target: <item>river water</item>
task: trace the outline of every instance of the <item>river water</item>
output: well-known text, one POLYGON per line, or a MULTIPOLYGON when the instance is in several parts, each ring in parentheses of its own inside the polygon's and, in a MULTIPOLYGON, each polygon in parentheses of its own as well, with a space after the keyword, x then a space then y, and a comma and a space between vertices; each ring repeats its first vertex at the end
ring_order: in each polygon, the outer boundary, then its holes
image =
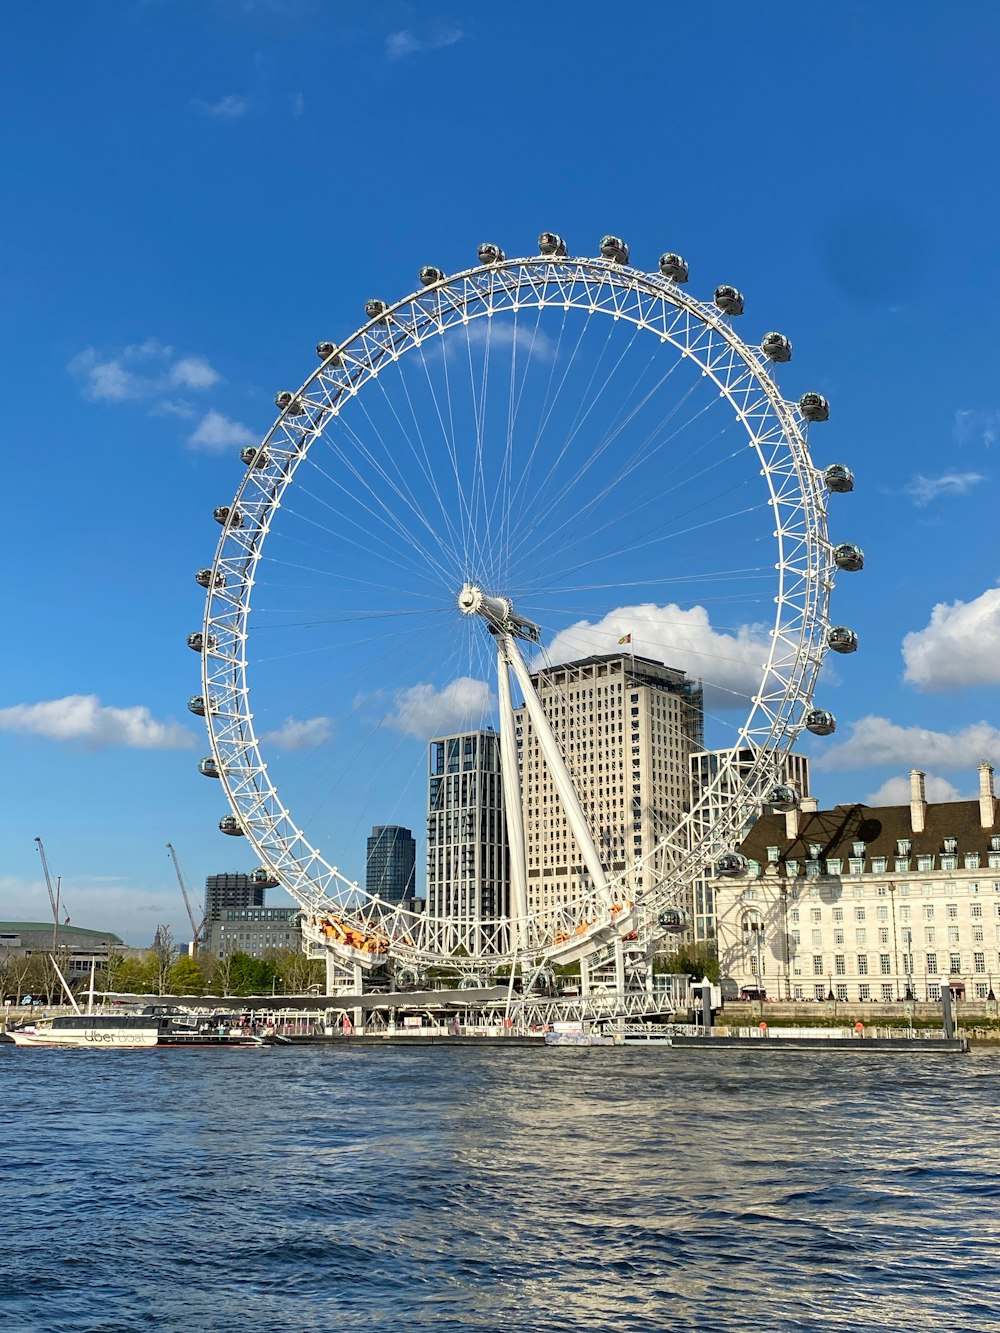
POLYGON ((975 1052, 967 1057, 624 1048, 368 1047, 343 1043, 331 1048, 61 1052, 0 1046, 4 1240, 0 1250, 0 1327, 6 1332, 302 1333, 306 1330, 420 1331, 676 1330, 680 1333, 780 1333, 786 1330, 1000 1330, 996 1293, 1000 1248, 1000 1051, 975 1052))

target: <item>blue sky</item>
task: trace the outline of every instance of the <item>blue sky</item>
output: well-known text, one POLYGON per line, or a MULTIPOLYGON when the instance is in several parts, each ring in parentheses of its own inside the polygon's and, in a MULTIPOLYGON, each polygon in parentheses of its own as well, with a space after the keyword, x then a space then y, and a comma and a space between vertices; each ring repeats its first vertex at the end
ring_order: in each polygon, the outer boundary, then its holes
MULTIPOLYGON (((15 4, 4 7, 2 286, 9 484, 4 527, 7 648, 0 671, 0 752, 6 777, 0 846, 0 917, 45 919, 47 907, 33 836, 42 835, 72 919, 147 944, 159 920, 184 933, 184 914, 164 844, 173 841, 194 889, 213 871, 252 866, 252 852, 217 832, 223 798, 194 769, 206 741, 184 703, 197 689, 197 660, 183 643, 202 615, 192 571, 210 562, 218 534, 210 510, 232 498, 242 472, 235 453, 270 428, 274 390, 297 385, 312 371, 317 338, 341 339, 362 323, 366 298, 396 299, 414 288, 420 264, 464 268, 483 239, 529 255, 543 227, 563 232, 575 253, 593 253, 604 231, 625 236, 637 265, 652 268, 665 248, 685 254, 696 295, 733 281, 747 296, 744 337, 780 328, 795 342, 787 394, 818 388, 833 407, 813 454, 853 466, 859 486, 831 510, 831 533, 865 547, 866 571, 838 582, 834 618, 858 630, 862 651, 837 665, 817 699, 839 716, 837 737, 809 745, 821 803, 895 796, 910 767, 923 767, 938 798, 971 794, 981 758, 999 764, 1000 579, 992 501, 1000 420, 995 326, 1000 262, 994 232, 998 97, 990 61, 1000 26, 995 5, 837 4, 764 15, 741 4, 556 7, 549 23, 535 4, 325 4, 315 0, 125 0, 108 5, 15 4)), ((420 821, 423 744, 402 725, 373 800, 337 836, 361 873, 366 822, 420 821)), ((334 805, 339 756, 321 734, 338 701, 316 697, 287 713, 310 733, 334 805)), ((399 691, 446 688, 416 671, 401 674, 388 709, 402 717, 399 691)))

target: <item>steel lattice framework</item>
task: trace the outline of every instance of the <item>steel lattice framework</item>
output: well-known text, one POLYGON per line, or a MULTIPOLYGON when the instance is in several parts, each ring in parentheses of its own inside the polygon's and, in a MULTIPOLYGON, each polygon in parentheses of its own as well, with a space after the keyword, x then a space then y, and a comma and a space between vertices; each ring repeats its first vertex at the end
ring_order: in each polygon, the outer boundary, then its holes
MULTIPOLYGON (((705 865, 707 840, 692 841, 689 820, 666 832, 655 849, 608 880, 604 896, 589 892, 551 912, 466 926, 458 921, 409 912, 368 896, 354 879, 324 859, 297 824, 272 781, 254 729, 247 655, 248 619, 260 554, 299 466, 339 412, 390 365, 460 324, 549 307, 629 322, 645 336, 697 367, 727 401, 757 456, 774 523, 775 609, 760 684, 735 748, 753 747, 754 764, 741 778, 741 799, 721 810, 711 833, 712 844, 736 842, 748 806, 760 807, 803 723, 827 646, 829 601, 836 565, 826 526, 827 489, 807 450, 808 424, 799 406, 783 399, 767 356, 741 339, 718 307, 694 298, 669 278, 608 259, 541 255, 486 264, 435 282, 387 307, 331 352, 295 394, 267 433, 232 502, 213 563, 203 625, 202 688, 212 755, 234 814, 265 867, 307 913, 307 932, 348 961, 368 966, 389 956, 416 968, 465 956, 469 970, 487 972, 497 963, 592 955, 678 899, 705 865), (318 923, 331 917, 350 928, 337 938, 321 932, 318 923)), ((703 803, 732 780, 724 765, 703 803)))

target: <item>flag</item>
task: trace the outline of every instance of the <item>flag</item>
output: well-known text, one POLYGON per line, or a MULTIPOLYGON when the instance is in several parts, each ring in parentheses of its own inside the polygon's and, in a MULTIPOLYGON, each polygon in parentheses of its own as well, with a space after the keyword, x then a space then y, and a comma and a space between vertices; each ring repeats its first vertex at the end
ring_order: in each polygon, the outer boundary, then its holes
POLYGON ((631 644, 632 640, 632 636, 630 632, 617 640, 618 645, 631 644))

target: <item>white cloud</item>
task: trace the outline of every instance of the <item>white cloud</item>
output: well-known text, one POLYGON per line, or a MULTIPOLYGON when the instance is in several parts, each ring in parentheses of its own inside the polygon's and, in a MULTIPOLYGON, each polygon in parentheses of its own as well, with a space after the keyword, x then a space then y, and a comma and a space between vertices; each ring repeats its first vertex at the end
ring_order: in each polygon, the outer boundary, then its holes
MULTIPOLYGON (((908 805, 910 800, 910 780, 908 776, 898 776, 889 779, 865 800, 867 805, 876 806, 908 805)), ((941 803, 962 799, 957 789, 945 779, 931 774, 926 774, 925 789, 927 800, 932 803, 941 803)))
POLYGON ((859 769, 883 766, 915 768, 925 771, 932 769, 976 771, 983 760, 996 764, 1000 758, 1000 730, 985 721, 974 723, 954 733, 940 732, 917 726, 903 727, 877 715, 868 715, 852 724, 851 735, 843 742, 825 750, 811 761, 815 768, 829 771, 859 769))
MULTIPOLYGON (((84 928, 108 931, 119 936, 127 946, 149 948, 159 923, 173 923, 175 943, 188 940, 190 933, 175 882, 156 889, 140 889, 123 882, 119 876, 64 877, 62 905, 72 924, 84 928)), ((6 920, 51 924, 51 909, 43 879, 27 880, 9 876, 0 876, 0 898, 6 920)))
POLYGON ((319 716, 311 719, 301 720, 289 717, 281 727, 266 733, 261 738, 261 743, 285 752, 312 748, 326 743, 333 736, 333 724, 328 717, 319 716))
POLYGON ((225 120, 231 120, 241 118, 249 111, 251 104, 250 99, 244 96, 231 94, 222 97, 214 102, 207 102, 201 99, 193 99, 192 104, 196 109, 206 115, 225 120))
POLYGON ((958 409, 955 414, 953 433, 956 443, 963 445, 973 443, 979 443, 988 448, 992 447, 1000 433, 1000 409, 958 409))
POLYGON ((547 661, 558 663, 593 654, 620 651, 617 639, 630 632, 632 636, 630 651, 662 661, 704 681, 706 702, 713 709, 745 705, 747 696, 755 694, 762 680, 762 669, 769 652, 769 640, 763 626, 742 625, 734 635, 712 629, 707 610, 701 606, 685 610, 674 604, 647 603, 617 608, 595 623, 582 620, 558 634, 549 646, 547 661))
MULTIPOLYGON (((148 338, 144 343, 131 345, 111 354, 102 354, 92 347, 86 348, 70 361, 68 368, 71 375, 80 383, 83 396, 92 401, 115 403, 152 399, 178 388, 204 390, 219 382, 221 377, 204 356, 196 355, 176 355, 174 348, 148 338)), ((172 410, 171 404, 166 402, 154 408, 156 412, 172 410)))
POLYGON ((205 389, 217 383, 221 377, 203 356, 184 356, 173 363, 168 372, 170 381, 173 385, 194 390, 205 389))
POLYGON ((963 472, 961 473, 947 473, 937 477, 928 477, 918 474, 904 488, 917 507, 925 507, 941 497, 966 495, 977 485, 985 481, 986 477, 976 472, 963 472))
POLYGON ((429 684, 419 684, 396 692, 393 698, 393 711, 385 717, 386 724, 420 740, 474 726, 482 725, 496 702, 487 682, 462 676, 439 690, 429 684))
POLYGON ((408 30, 402 30, 391 33, 387 36, 385 46, 386 56, 391 60, 399 59, 417 53, 451 46, 461 41, 464 35, 462 30, 454 28, 441 29, 433 35, 421 38, 408 30))
POLYGON ((115 746, 143 749, 186 749, 195 746, 195 737, 182 724, 157 722, 145 706, 119 708, 103 705, 95 695, 71 695, 60 699, 0 709, 0 730, 45 737, 53 740, 76 743, 87 749, 100 749, 115 746))
POLYGON ((924 629, 907 634, 903 640, 902 653, 905 665, 904 679, 924 690, 937 691, 1000 683, 1000 588, 991 588, 971 602, 940 603, 934 606, 929 623, 924 629))
POLYGON ((257 437, 248 427, 241 423, 230 419, 213 409, 207 412, 187 440, 190 447, 203 449, 208 452, 220 452, 232 446, 242 446, 255 442, 257 437))

